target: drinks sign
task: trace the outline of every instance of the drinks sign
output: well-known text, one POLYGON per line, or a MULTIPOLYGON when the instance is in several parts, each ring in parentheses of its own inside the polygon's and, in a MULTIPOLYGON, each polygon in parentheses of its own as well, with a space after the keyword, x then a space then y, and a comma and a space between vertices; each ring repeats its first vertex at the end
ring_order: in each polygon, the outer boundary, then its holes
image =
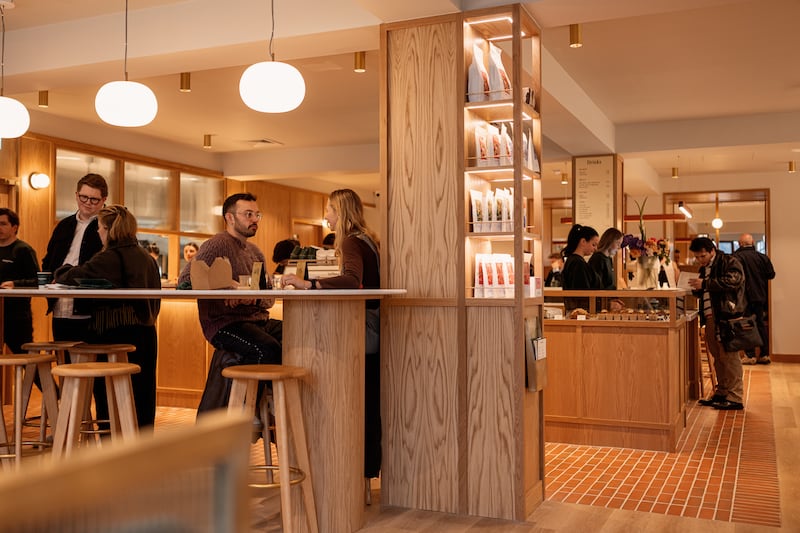
POLYGON ((614 169, 615 165, 613 155, 604 155, 603 156, 573 157, 574 178, 573 202, 573 221, 578 224, 590 226, 602 234, 605 229, 615 226, 614 207, 614 169))

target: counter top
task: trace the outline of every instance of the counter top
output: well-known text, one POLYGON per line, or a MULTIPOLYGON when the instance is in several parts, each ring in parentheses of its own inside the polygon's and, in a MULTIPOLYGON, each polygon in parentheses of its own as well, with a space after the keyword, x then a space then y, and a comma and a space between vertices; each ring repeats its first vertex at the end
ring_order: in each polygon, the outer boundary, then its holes
POLYGON ((404 295, 407 291, 403 289, 349 289, 291 290, 252 290, 246 289, 200 290, 153 289, 80 289, 76 287, 70 288, 17 288, 0 290, 0 297, 44 297, 99 298, 127 298, 208 299, 224 299, 271 298, 307 300, 319 300, 330 299, 334 300, 353 299, 378 299, 388 296, 404 295))

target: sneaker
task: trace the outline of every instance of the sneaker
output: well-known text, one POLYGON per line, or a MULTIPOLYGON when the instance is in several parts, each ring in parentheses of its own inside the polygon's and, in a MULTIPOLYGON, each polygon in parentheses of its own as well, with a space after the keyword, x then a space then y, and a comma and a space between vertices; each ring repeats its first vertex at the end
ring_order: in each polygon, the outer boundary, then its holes
POLYGON ((766 355, 762 356, 759 356, 756 362, 758 364, 763 364, 767 365, 771 363, 771 361, 770 356, 766 355))
POLYGON ((726 400, 725 396, 717 395, 716 394, 711 397, 707 399, 702 399, 698 400, 698 404, 704 406, 712 406, 716 403, 719 403, 726 400))
POLYGON ((741 356, 741 363, 744 365, 754 365, 757 363, 757 359, 754 357, 741 356))
POLYGON ((725 401, 714 403, 713 405, 714 409, 721 410, 743 410, 743 404, 738 402, 732 402, 727 400, 723 400, 725 401))

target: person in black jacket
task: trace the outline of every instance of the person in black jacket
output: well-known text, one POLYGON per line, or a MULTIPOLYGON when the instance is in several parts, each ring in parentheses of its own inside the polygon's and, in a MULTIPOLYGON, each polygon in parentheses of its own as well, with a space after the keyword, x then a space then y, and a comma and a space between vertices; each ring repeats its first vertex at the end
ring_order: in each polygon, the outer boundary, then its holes
MULTIPOLYGON (((91 173, 84 176, 77 182, 76 193, 77 212, 61 220, 56 226, 48 243, 46 253, 42 261, 42 271, 54 272, 64 264, 81 265, 90 259, 102 249, 103 244, 98 234, 97 216, 108 198, 108 186, 105 179, 98 174, 91 173)), ((85 309, 86 302, 66 298, 48 300, 48 313, 53 312, 52 326, 54 340, 94 342, 94 338, 89 328, 90 311, 85 309)))
MULTIPOLYGON (((32 247, 17 237, 20 220, 18 215, 9 208, 0 208, 0 283, 0 287, 10 289, 16 287, 31 287, 37 285, 36 274, 38 270, 38 260, 35 252, 32 247)), ((5 298, 3 304, 3 321, 4 341, 12 353, 23 353, 21 345, 32 341, 33 331, 30 298, 5 298)))
MULTIPOLYGON (((600 289, 600 282, 594 270, 588 265, 586 257, 591 256, 596 250, 599 239, 597 231, 591 227, 574 224, 568 235, 567 244, 562 251, 565 261, 564 269, 562 275, 562 286, 564 290, 600 289)), ((589 299, 585 297, 564 298, 566 312, 578 308, 589 309, 589 299)))
POLYGON ((711 398, 698 400, 699 404, 713 407, 720 410, 743 410, 743 372, 742 365, 738 352, 727 352, 718 335, 720 320, 742 316, 746 308, 745 289, 745 277, 742 265, 738 259, 717 249, 713 242, 708 237, 699 237, 692 240, 689 248, 700 266, 699 277, 689 280, 689 284, 702 303, 700 316, 701 323, 705 325, 705 338, 707 347, 714 360, 714 366, 717 376, 717 389, 711 398))
POLYGON ((732 254, 739 259, 744 269, 745 275, 745 290, 748 303, 746 313, 754 316, 763 343, 757 360, 755 350, 748 351, 742 359, 743 364, 770 364, 771 360, 769 354, 769 332, 764 319, 768 303, 768 281, 775 278, 774 266, 768 256, 757 251, 754 246, 754 240, 751 234, 743 233, 739 239, 739 248, 732 254))

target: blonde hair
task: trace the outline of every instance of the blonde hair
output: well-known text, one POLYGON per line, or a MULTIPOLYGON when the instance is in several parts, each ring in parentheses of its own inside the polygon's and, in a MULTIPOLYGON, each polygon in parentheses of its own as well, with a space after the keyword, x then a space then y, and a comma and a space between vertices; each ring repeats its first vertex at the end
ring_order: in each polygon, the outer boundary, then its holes
POLYGON ((98 223, 107 228, 108 232, 107 245, 121 242, 132 241, 136 241, 137 237, 138 225, 136 219, 133 214, 129 212, 125 206, 117 204, 114 204, 103 207, 98 214, 98 223))
POLYGON ((363 210, 363 205, 359 196, 352 189, 340 189, 333 191, 330 195, 329 200, 331 207, 337 215, 338 219, 334 230, 336 235, 335 244, 336 253, 341 257, 341 247, 345 237, 354 234, 363 233, 370 237, 377 247, 379 245, 377 236, 372 230, 368 228, 364 219, 363 210))

